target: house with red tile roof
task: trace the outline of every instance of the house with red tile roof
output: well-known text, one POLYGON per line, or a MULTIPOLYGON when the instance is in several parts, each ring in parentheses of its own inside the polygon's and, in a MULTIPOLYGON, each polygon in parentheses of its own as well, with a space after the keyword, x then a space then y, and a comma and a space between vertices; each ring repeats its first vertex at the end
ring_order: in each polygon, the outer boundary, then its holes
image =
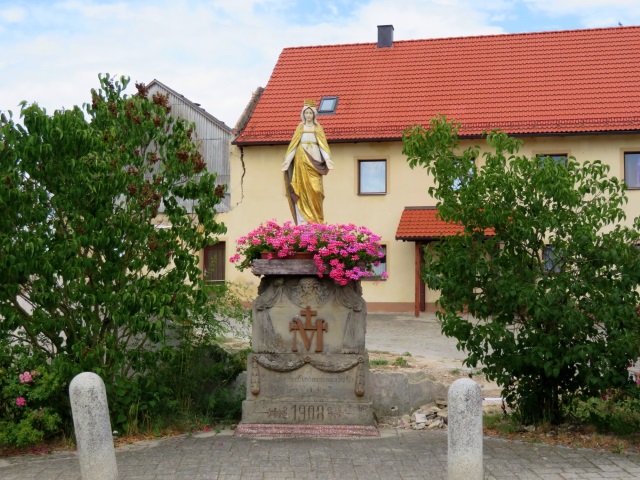
MULTIPOLYGON (((610 173, 626 181, 629 188, 628 222, 640 213, 640 27, 627 27, 402 41, 393 41, 393 26, 378 26, 378 42, 284 48, 265 88, 258 91, 237 127, 231 158, 231 210, 220 217, 228 228, 228 249, 231 256, 235 239, 267 220, 291 220, 281 169, 288 144, 299 121, 303 101, 311 99, 319 103, 318 120, 325 132, 335 167, 324 179, 324 213, 327 223, 356 223, 382 235, 387 254, 384 266, 390 278, 385 281, 362 283, 370 311, 420 311, 433 308, 439 294, 425 289, 419 277, 423 246, 445 235, 455 234, 460 228, 440 222, 427 191, 434 181, 421 169, 411 170, 402 154, 402 132, 412 125, 426 125, 438 114, 459 122, 463 145, 483 145, 482 134, 497 128, 524 140, 523 155, 573 156, 579 161, 600 159, 611 167, 610 173)), ((228 265, 228 279, 258 285, 250 274, 238 274, 228 265)))

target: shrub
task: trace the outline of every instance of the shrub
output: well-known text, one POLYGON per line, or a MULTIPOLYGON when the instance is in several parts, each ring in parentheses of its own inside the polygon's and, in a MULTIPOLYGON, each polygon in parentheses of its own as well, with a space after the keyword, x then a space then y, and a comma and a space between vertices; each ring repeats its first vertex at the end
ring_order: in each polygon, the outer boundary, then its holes
POLYGON ((633 395, 610 393, 599 398, 591 398, 577 403, 574 413, 575 417, 582 422, 595 426, 600 433, 612 433, 618 435, 626 435, 636 433, 640 430, 640 397, 633 395))
POLYGON ((181 398, 167 377, 159 377, 157 372, 166 370, 184 350, 205 341, 211 344, 223 331, 227 319, 247 317, 229 284, 211 285, 204 280, 196 253, 217 240, 227 229, 216 220, 217 207, 224 195, 225 185, 219 184, 200 153, 193 124, 172 115, 167 95, 150 95, 147 86, 136 84, 137 93, 127 95, 128 77, 117 80, 101 74, 99 88, 92 90, 89 103, 49 113, 35 104, 22 103, 19 122, 8 112, 0 117, 0 295, 0 341, 9 349, 2 366, 7 372, 0 380, 4 404, 0 413, 4 442, 28 443, 70 424, 67 388, 74 376, 87 370, 98 374, 105 382, 112 421, 117 429, 135 432, 166 410, 178 410, 181 398), (34 370, 41 374, 32 382, 20 384, 17 375, 34 370))
POLYGON ((65 415, 64 407, 69 405, 65 396, 66 386, 58 374, 44 361, 28 355, 28 350, 11 346, 5 341, 0 343, 0 445, 24 447, 42 442, 46 438, 61 432, 65 415))

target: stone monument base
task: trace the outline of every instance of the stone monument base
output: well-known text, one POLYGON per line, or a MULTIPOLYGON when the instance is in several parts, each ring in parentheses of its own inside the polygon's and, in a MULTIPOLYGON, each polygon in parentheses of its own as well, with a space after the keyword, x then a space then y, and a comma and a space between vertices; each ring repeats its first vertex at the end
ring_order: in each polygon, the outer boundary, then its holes
POLYGON ((338 425, 343 432, 354 431, 365 432, 360 427, 367 426, 375 429, 373 406, 368 392, 369 376, 369 358, 365 348, 366 308, 359 283, 354 281, 342 287, 329 278, 294 274, 296 263, 306 260, 291 260, 282 262, 289 266, 286 273, 275 275, 275 271, 257 270, 254 264, 254 273, 265 274, 260 283, 259 295, 253 302, 252 352, 247 358, 247 375, 246 398, 242 406, 241 432, 250 425, 261 424, 265 436, 274 436, 274 432, 285 431, 284 435, 304 434, 315 435, 322 431, 321 425, 334 432, 338 425))
POLYGON ((239 424, 233 436, 246 437, 294 437, 298 436, 311 437, 375 437, 379 436, 379 432, 377 428, 373 426, 355 425, 298 425, 276 424, 239 424))
POLYGON ((247 397, 242 406, 242 424, 338 425, 367 425, 371 426, 375 424, 372 403, 363 388, 368 382, 368 354, 336 354, 332 355, 316 354, 259 354, 253 353, 248 356, 248 374, 247 397))

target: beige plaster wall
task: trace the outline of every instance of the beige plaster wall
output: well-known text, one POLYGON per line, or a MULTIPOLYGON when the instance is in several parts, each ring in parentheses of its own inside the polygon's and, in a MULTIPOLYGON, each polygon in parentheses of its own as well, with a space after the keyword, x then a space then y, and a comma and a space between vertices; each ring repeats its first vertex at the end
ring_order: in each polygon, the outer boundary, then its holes
MULTIPOLYGON (((624 152, 640 151, 640 135, 604 135, 600 136, 587 135, 583 136, 569 136, 526 138, 521 154, 529 156, 541 153, 565 153, 576 158, 580 162, 600 160, 611 167, 610 174, 624 181, 624 152)), ((640 190, 628 190, 627 195, 629 201, 625 208, 627 215, 627 220, 625 224, 631 226, 634 218, 640 215, 640 190)))
MULTIPOLYGON (((412 311, 414 298, 414 242, 395 241, 395 234, 404 206, 431 206, 436 204, 426 193, 433 182, 422 167, 410 170, 403 155, 401 142, 359 143, 330 144, 335 167, 325 179, 325 219, 330 223, 353 223, 366 226, 382 237, 382 243, 387 244, 387 270, 390 278, 386 281, 374 282, 363 281, 364 297, 371 310, 412 311), (387 194, 361 196, 357 194, 357 159, 387 159, 387 194)), ((217 218, 227 226, 228 232, 220 238, 227 243, 227 259, 235 252, 235 240, 266 220, 273 219, 281 223, 291 219, 280 169, 286 145, 237 148, 233 145, 231 153, 231 211, 217 218)), ((640 136, 626 135, 604 136, 566 136, 527 138, 521 154, 529 156, 541 153, 566 153, 581 161, 600 159, 611 166, 611 174, 623 178, 623 151, 640 151, 640 136)), ((239 272, 229 262, 226 273, 229 280, 246 284, 255 291, 259 280, 249 272, 239 272)), ((629 225, 634 217, 640 215, 640 190, 628 191, 629 201, 627 208, 629 225)), ((438 297, 437 292, 427 291, 427 304, 433 304, 438 297)), ((485 145, 483 140, 463 141, 463 146, 474 144, 485 145)))

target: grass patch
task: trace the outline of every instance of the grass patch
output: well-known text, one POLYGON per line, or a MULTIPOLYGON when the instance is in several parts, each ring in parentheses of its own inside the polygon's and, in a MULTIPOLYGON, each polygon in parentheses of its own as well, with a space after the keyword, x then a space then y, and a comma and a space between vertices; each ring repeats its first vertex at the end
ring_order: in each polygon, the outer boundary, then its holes
POLYGON ((408 367, 409 365, 408 361, 402 356, 398 356, 400 357, 395 358, 392 364, 392 365, 402 367, 408 367))
POLYGON ((499 434, 512 434, 521 430, 522 428, 511 416, 505 415, 502 413, 492 413, 483 415, 483 425, 486 430, 494 431, 499 434))
POLYGON ((377 358, 375 359, 371 359, 369 363, 370 363, 370 366, 385 366, 389 365, 389 360, 385 358, 377 358))

